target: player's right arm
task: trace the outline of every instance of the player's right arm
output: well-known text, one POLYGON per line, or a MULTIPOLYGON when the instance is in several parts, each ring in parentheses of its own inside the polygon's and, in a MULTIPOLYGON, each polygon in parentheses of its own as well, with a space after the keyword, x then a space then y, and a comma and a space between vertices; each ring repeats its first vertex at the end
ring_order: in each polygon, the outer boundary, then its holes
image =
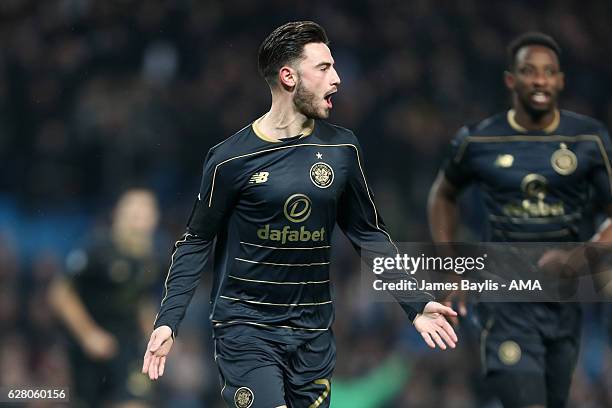
POLYGON ((167 355, 171 348, 188 305, 199 283, 201 274, 212 251, 215 237, 225 221, 237 195, 236 184, 227 166, 221 166, 222 161, 212 148, 208 154, 205 162, 200 190, 188 222, 187 231, 180 240, 176 242, 171 259, 171 263, 165 283, 164 294, 144 358, 142 372, 147 373, 153 381, 163 374, 167 355))
MULTIPOLYGON (((465 138, 469 136, 469 131, 467 127, 462 127, 451 142, 450 151, 429 192, 427 208, 430 232, 434 243, 447 243, 455 241, 458 222, 458 198, 463 188, 472 181, 473 176, 468 164, 463 155, 466 142, 465 138)), ((468 313, 464 300, 458 300, 458 306, 459 314, 464 316, 468 313)), ((453 323, 457 324, 457 318, 452 318, 453 323)), ((450 301, 444 303, 450 306, 450 301)))
POLYGON ((469 130, 466 126, 457 132, 451 143, 449 153, 430 190, 428 200, 428 220, 433 242, 440 243, 452 242, 455 238, 455 234, 458 223, 458 215, 457 200, 461 190, 471 182, 473 177, 468 163, 464 156, 466 139, 469 135, 469 130))
POLYGON ((435 243, 445 243, 453 241, 458 222, 458 214, 457 201, 460 190, 450 183, 446 178, 444 171, 440 171, 430 190, 428 200, 428 216, 430 231, 432 238, 435 243))
POLYGON ((99 325, 98 325, 85 306, 80 296, 71 283, 66 277, 55 277, 50 286, 48 294, 49 302, 51 307, 65 325, 87 355, 94 360, 107 360, 113 357, 117 353, 118 347, 117 341, 113 335, 99 325))

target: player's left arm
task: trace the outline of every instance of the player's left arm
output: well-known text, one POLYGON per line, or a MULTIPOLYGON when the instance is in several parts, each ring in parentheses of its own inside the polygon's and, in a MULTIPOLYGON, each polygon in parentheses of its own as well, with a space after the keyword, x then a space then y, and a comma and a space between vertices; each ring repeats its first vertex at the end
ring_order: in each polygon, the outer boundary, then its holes
POLYGON ((612 243, 612 205, 607 205, 605 213, 606 211, 607 218, 603 221, 595 235, 591 238, 590 242, 601 243, 612 243))
MULTIPOLYGON (((365 244, 375 244, 375 248, 382 248, 382 256, 393 257, 399 252, 388 233, 375 205, 372 193, 369 189, 363 170, 361 150, 359 145, 355 143, 353 162, 345 188, 339 203, 338 224, 355 248, 359 251, 365 244)), ((448 345, 454 349, 457 337, 452 327, 446 320, 444 316, 456 316, 456 312, 450 308, 434 301, 432 295, 424 292, 413 293, 409 292, 393 292, 392 294, 407 314, 416 328, 430 347, 435 348, 436 344, 444 350, 448 345)), ((380 277, 387 280, 396 281, 402 278, 412 278, 407 272, 403 271, 399 274, 383 273, 380 277)), ((363 253, 365 262, 371 267, 373 260, 373 251, 368 247, 363 253)))
POLYGON ((160 306, 143 360, 142 373, 148 373, 150 379, 155 380, 163 375, 166 358, 171 349, 188 306, 200 281, 201 275, 213 251, 215 237, 225 223, 239 192, 239 188, 234 180, 235 172, 226 169, 217 171, 223 158, 218 155, 214 147, 209 152, 205 160, 200 190, 187 224, 187 231, 175 245, 165 283, 164 297, 160 306))

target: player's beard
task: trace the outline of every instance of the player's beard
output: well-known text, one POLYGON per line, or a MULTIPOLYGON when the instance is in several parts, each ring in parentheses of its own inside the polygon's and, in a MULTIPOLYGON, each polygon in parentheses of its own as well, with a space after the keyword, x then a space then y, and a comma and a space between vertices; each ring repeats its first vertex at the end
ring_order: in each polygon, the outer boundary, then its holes
POLYGON ((526 92, 517 92, 516 94, 518 101, 522 106, 525 111, 534 121, 538 121, 544 116, 557 109, 557 105, 558 93, 551 93, 551 98, 549 102, 546 106, 534 106, 531 102, 530 97, 530 93, 526 92))
POLYGON ((298 81, 296 88, 296 92, 293 101, 294 105, 298 111, 308 118, 311 119, 325 119, 329 117, 329 109, 323 109, 322 112, 317 108, 317 98, 315 94, 304 87, 301 81, 298 81))

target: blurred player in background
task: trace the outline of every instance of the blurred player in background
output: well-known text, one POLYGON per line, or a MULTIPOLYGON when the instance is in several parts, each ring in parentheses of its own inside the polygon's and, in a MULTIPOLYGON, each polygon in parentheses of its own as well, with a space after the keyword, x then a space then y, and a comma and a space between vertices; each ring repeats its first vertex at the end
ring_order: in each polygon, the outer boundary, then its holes
MULTIPOLYGON (((540 33, 527 33, 517 38, 508 48, 509 66, 504 79, 512 95, 512 109, 460 130, 452 142, 451 151, 430 192, 429 213, 430 228, 435 242, 453 242, 458 221, 457 199, 462 189, 473 182, 481 189, 488 212, 488 235, 484 241, 511 242, 574 242, 588 240, 593 227, 585 228, 583 221, 593 206, 602 207, 609 217, 612 213, 610 146, 608 133, 602 124, 591 118, 558 109, 558 97, 564 86, 564 75, 560 67, 560 48, 553 38, 540 33)), ((480 303, 477 310, 482 328, 482 361, 488 382, 506 407, 562 407, 566 405, 572 374, 578 357, 581 325, 580 305, 570 303, 480 303)), ((612 234, 608 219, 591 241, 609 242, 612 234)), ((543 265, 564 254, 549 252, 540 260, 543 265)))
POLYGON ((73 251, 67 258, 68 276, 55 278, 50 290, 50 303, 70 333, 73 341, 70 354, 74 385, 71 391, 71 401, 75 407, 91 407, 106 406, 127 408, 148 407, 151 394, 150 384, 141 377, 139 360, 143 330, 148 332, 155 313, 154 305, 148 296, 153 284, 158 280, 158 271, 154 249, 154 236, 159 216, 156 198, 150 191, 143 189, 133 189, 122 194, 115 207, 112 218, 112 228, 99 237, 87 248, 73 251))
MULTIPOLYGON (((144 359, 143 370, 154 380, 163 374, 166 358, 204 266, 210 256, 216 237, 214 281, 211 297, 216 361, 221 375, 222 395, 229 406, 241 408, 312 407, 329 407, 330 381, 335 362, 335 343, 331 328, 334 315, 329 277, 331 238, 336 221, 356 248, 368 243, 384 243, 386 256, 395 256, 396 250, 377 211, 363 173, 359 142, 351 131, 325 122, 332 108, 332 98, 340 83, 324 30, 314 22, 292 22, 277 28, 266 39, 259 49, 259 69, 271 88, 272 104, 269 112, 210 150, 206 159, 200 191, 188 223, 187 233, 176 244, 166 282, 165 294, 144 359)), ((457 340, 453 330, 443 315, 456 315, 451 309, 433 301, 431 295, 420 293, 415 297, 399 301, 416 328, 431 347, 454 347, 457 340)))

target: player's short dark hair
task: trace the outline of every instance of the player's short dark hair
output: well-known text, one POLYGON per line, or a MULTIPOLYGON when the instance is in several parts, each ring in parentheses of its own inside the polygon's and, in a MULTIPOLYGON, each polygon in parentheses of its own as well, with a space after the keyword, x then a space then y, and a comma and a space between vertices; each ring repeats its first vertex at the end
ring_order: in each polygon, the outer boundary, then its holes
POLYGON ((259 48, 258 55, 258 67, 260 73, 270 85, 275 84, 276 77, 279 69, 284 65, 288 64, 302 57, 304 46, 309 43, 323 43, 327 45, 329 42, 325 30, 317 23, 310 21, 298 21, 287 23, 275 29, 262 43, 259 48))
POLYGON ((520 49, 526 46, 537 45, 543 46, 553 51, 556 55, 558 60, 560 61, 561 55, 561 49, 557 42, 549 35, 539 32, 527 32, 515 38, 509 45, 507 49, 508 67, 511 72, 515 67, 516 61, 516 57, 520 49))

